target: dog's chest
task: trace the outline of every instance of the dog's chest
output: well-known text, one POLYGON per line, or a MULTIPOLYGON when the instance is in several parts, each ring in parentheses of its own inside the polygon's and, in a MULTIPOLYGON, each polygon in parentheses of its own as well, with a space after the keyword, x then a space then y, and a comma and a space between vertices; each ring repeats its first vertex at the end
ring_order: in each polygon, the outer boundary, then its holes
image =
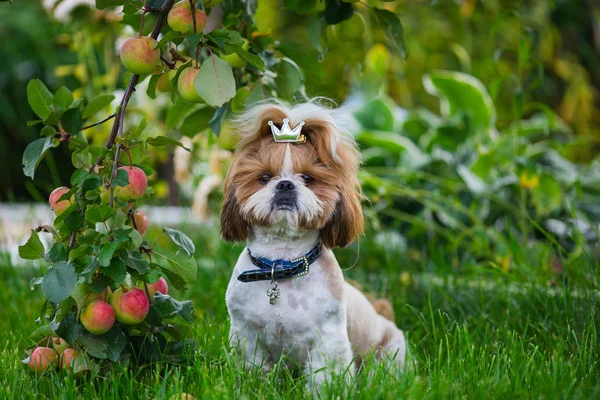
POLYGON ((321 326, 343 317, 342 304, 333 297, 327 286, 327 276, 318 261, 311 265, 309 275, 279 281, 280 297, 271 305, 267 293, 272 284, 268 281, 263 281, 243 283, 236 280, 236 274, 245 269, 245 265, 237 265, 227 291, 227 303, 233 326, 240 335, 252 337, 253 333, 259 333, 268 346, 288 349, 303 344, 309 345, 321 326))

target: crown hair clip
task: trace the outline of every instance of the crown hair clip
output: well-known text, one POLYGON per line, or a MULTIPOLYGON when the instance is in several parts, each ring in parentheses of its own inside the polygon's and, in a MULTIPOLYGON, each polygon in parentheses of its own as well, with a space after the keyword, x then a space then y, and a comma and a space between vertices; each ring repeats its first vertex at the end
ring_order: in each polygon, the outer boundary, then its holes
POLYGON ((302 127, 305 123, 302 121, 292 130, 289 125, 289 119, 284 117, 281 129, 277 128, 273 122, 274 121, 268 121, 268 125, 270 126, 275 142, 282 143, 306 143, 306 138, 304 134, 301 134, 302 127))

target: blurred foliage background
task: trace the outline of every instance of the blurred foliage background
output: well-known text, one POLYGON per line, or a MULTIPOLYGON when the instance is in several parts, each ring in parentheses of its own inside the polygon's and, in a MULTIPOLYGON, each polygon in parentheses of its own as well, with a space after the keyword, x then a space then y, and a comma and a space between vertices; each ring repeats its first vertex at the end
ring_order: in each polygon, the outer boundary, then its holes
MULTIPOLYGON (((600 8, 595 0, 400 0, 392 1, 364 0, 351 3, 352 17, 334 25, 328 24, 326 2, 348 7, 337 1, 262 0, 248 3, 256 25, 251 34, 251 49, 273 51, 279 61, 258 85, 233 99, 230 109, 240 109, 256 91, 295 101, 322 95, 348 107, 362 128, 356 134, 365 159, 361 180, 370 202, 365 203, 369 232, 395 262, 443 264, 455 269, 465 264, 481 264, 504 272, 519 266, 518 272, 527 276, 528 267, 542 269, 550 281, 566 267, 595 259, 597 232, 600 219, 600 191, 598 98, 600 35, 600 8), (392 43, 386 35, 388 25, 374 9, 389 10, 399 17, 404 36, 392 43)), ((89 0, 18 1, 0 6, 0 55, 3 61, 0 77, 0 153, 5 165, 0 171, 0 202, 44 201, 51 190, 67 181, 73 171, 66 148, 55 149, 41 162, 35 182, 23 177, 21 165, 22 150, 39 134, 39 126, 28 126, 27 121, 36 119, 27 103, 25 88, 29 79, 39 78, 53 90, 64 84, 78 97, 113 93, 119 101, 128 77, 118 60, 118 48, 124 37, 132 35, 140 19, 110 10, 98 11, 89 0)), ((220 183, 228 165, 236 136, 225 120, 218 136, 208 127, 209 116, 201 106, 176 113, 165 92, 153 99, 143 96, 143 83, 134 97, 132 127, 144 117, 148 122, 147 135, 166 134, 193 147, 192 155, 169 149, 152 150, 154 203, 192 206, 199 217, 209 220, 219 212, 220 183)), ((99 145, 105 142, 110 126, 106 124, 87 130, 89 138, 99 145)), ((235 9, 234 1, 225 0, 208 15, 235 9)), ((154 20, 149 15, 144 26, 151 27, 154 20)))

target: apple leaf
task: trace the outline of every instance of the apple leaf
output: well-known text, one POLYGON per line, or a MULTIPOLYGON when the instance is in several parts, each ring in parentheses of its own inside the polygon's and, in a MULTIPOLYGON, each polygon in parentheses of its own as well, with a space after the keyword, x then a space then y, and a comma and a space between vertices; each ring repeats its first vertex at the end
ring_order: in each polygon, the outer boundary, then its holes
POLYGON ((115 176, 111 183, 111 187, 116 188, 114 187, 122 186, 120 187, 127 186, 129 183, 129 175, 126 170, 122 169, 117 169, 115 176))
POLYGON ((54 332, 68 343, 71 344, 79 338, 83 331, 83 326, 78 323, 76 314, 72 312, 66 315, 57 325, 54 329, 54 332))
POLYGON ((89 221, 94 223, 107 221, 113 214, 113 210, 111 207, 104 205, 99 205, 97 206, 88 206, 85 213, 85 219, 89 221))
POLYGON ((99 264, 104 267, 108 267, 110 265, 113 255, 115 251, 121 244, 117 242, 110 242, 110 243, 103 245, 100 251, 98 259, 99 264))
POLYGON ((85 107, 83 111, 82 118, 85 119, 89 118, 110 104, 114 100, 115 96, 111 95, 104 94, 96 97, 85 107))
POLYGON ((42 120, 46 120, 52 113, 51 106, 55 97, 53 95, 48 89, 42 81, 38 79, 31 79, 27 86, 27 97, 30 105, 33 110, 42 120))
POLYGON ((220 133, 223 121, 228 113, 230 108, 230 104, 228 103, 221 107, 217 107, 214 114, 209 122, 209 125, 214 134, 218 137, 220 133))
POLYGON ((382 28, 388 39, 391 43, 392 50, 399 55, 405 61, 407 56, 406 46, 404 40, 404 34, 402 25, 400 20, 396 14, 388 10, 383 9, 379 9, 375 7, 368 8, 373 12, 379 24, 382 28))
POLYGON ((103 339, 105 339, 107 344, 107 358, 114 362, 118 362, 119 358, 127 343, 127 338, 122 330, 118 326, 113 326, 108 332, 102 335, 103 339))
POLYGON ((326 0, 326 4, 324 12, 324 16, 325 20, 328 25, 334 25, 351 18, 354 12, 353 4, 347 2, 336 0, 326 0))
POLYGON ((49 149, 58 145, 58 142, 55 143, 51 137, 45 137, 36 140, 30 143, 25 150, 23 154, 22 162, 24 175, 30 177, 32 180, 34 177, 35 171, 41 160, 49 149))
POLYGON ((30 237, 24 245, 18 247, 18 252, 20 257, 24 259, 31 260, 35 260, 43 258, 45 253, 45 250, 37 232, 32 229, 30 237))
POLYGON ((77 280, 77 276, 74 267, 70 264, 64 261, 62 261, 53 266, 50 267, 43 278, 42 287, 42 292, 47 299, 54 303, 59 303, 69 297, 71 291, 75 286, 77 280))
POLYGON ((77 339, 77 343, 84 347, 86 351, 90 356, 102 359, 107 358, 109 353, 108 344, 106 338, 102 335, 95 335, 86 331, 84 331, 82 335, 77 339))
POLYGON ((220 106, 235 96, 235 81, 231 65, 227 62, 214 55, 210 56, 203 63, 201 68, 194 81, 194 87, 197 93, 211 106, 220 106))
POLYGON ((194 255, 195 249, 194 243, 192 241, 188 236, 181 232, 175 229, 164 227, 164 232, 166 232, 174 243, 184 250, 189 257, 191 257, 194 255))
POLYGON ((232 50, 243 60, 257 68, 264 73, 265 70, 265 64, 262 58, 258 55, 253 54, 244 49, 241 45, 233 45, 225 44, 225 51, 232 50))
MULTIPOLYGON (((172 256, 168 256, 153 250, 153 254, 163 258, 167 261, 167 265, 161 265, 162 269, 178 276, 187 284, 195 283, 197 274, 197 263, 195 259, 186 256, 182 254, 177 254, 172 256)), ((172 280, 169 273, 167 275, 171 281, 172 280)))
POLYGON ((156 74, 158 75, 153 75, 150 79, 146 92, 147 95, 152 99, 156 99, 156 89, 159 78, 160 80, 161 74, 156 74))
POLYGON ((277 74, 275 81, 281 97, 287 99, 291 99, 296 92, 302 87, 303 78, 302 73, 298 65, 289 58, 283 58, 273 69, 277 74))
POLYGON ((76 135, 82 130, 83 124, 81 112, 79 108, 73 108, 68 110, 62 115, 61 120, 61 124, 64 130, 72 136, 76 135))
POLYGON ((146 144, 148 144, 156 147, 160 147, 170 145, 175 145, 180 147, 190 152, 191 150, 183 145, 182 143, 176 140, 169 138, 165 136, 158 136, 156 137, 150 138, 146 140, 146 144))
POLYGON ((108 7, 130 6, 140 9, 143 5, 142 0, 96 0, 96 8, 102 10, 108 7))
POLYGON ((67 110, 72 103, 74 99, 71 91, 67 87, 61 86, 57 91, 52 102, 64 110, 67 110))
POLYGON ((162 318, 172 317, 178 315, 185 319, 188 322, 193 322, 195 319, 194 310, 192 301, 178 301, 167 295, 165 295, 159 292, 156 292, 153 301, 153 306, 154 308, 162 318))

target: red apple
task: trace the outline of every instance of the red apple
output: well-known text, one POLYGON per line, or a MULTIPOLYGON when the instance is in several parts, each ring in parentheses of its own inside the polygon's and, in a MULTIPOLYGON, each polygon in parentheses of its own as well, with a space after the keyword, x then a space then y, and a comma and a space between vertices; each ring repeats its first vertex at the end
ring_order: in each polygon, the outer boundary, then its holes
POLYGON ((133 37, 126 40, 122 45, 120 53, 122 62, 127 69, 134 74, 143 75, 152 74, 155 70, 160 61, 160 50, 156 47, 158 43, 156 40, 150 37, 133 37))
POLYGON ((73 348, 69 348, 64 351, 60 358, 61 360, 61 368, 64 369, 71 369, 73 365, 74 360, 79 356, 79 352, 73 348))
POLYGON ((134 214, 134 218, 138 232, 142 235, 143 235, 147 232, 148 226, 148 220, 146 214, 140 210, 136 210, 134 214))
MULTIPOLYGON (((194 32, 194 23, 192 17, 190 2, 187 0, 182 0, 172 7, 167 17, 167 22, 170 28, 175 31, 183 33, 194 32)), ((196 33, 202 33, 206 22, 206 15, 204 11, 196 7, 195 11, 196 29, 196 33)))
POLYGON ((66 349, 70 348, 70 346, 64 339, 60 338, 53 338, 52 340, 54 349, 60 356, 66 349))
POLYGON ((148 290, 148 294, 151 300, 153 299, 156 292, 159 292, 163 294, 168 294, 168 285, 166 281, 162 276, 156 282, 152 283, 148 283, 145 285, 143 281, 138 282, 138 287, 145 292, 145 286, 147 286, 148 290))
POLYGON ((110 299, 110 303, 114 308, 117 320, 123 324, 130 325, 141 323, 145 318, 149 312, 150 304, 145 292, 136 287, 127 289, 119 288, 112 295, 110 299))
POLYGON ((129 201, 138 199, 143 196, 147 188, 147 177, 143 170, 137 167, 123 166, 118 168, 118 170, 124 170, 128 173, 129 179, 129 184, 126 186, 118 186, 114 188, 114 195, 121 201, 129 201))
POLYGON ((86 305, 81 313, 80 318, 81 322, 86 329, 93 334, 98 335, 104 334, 110 330, 114 324, 115 320, 115 310, 107 303, 101 300, 95 300, 86 305))
POLYGON ((58 201, 61 196, 62 196, 70 190, 68 187, 61 187, 54 189, 51 193, 49 197, 49 202, 52 209, 57 216, 61 215, 74 201, 73 195, 70 200, 66 200, 58 201))
POLYGON ((30 369, 37 373, 42 373, 48 369, 52 366, 57 363, 58 358, 58 354, 54 349, 47 347, 36 347, 33 351, 30 357, 29 365, 30 369))
POLYGON ((178 89, 180 94, 183 99, 189 102, 196 103, 203 103, 204 101, 196 91, 194 85, 194 81, 200 69, 192 67, 188 67, 183 70, 180 74, 177 81, 178 89))

